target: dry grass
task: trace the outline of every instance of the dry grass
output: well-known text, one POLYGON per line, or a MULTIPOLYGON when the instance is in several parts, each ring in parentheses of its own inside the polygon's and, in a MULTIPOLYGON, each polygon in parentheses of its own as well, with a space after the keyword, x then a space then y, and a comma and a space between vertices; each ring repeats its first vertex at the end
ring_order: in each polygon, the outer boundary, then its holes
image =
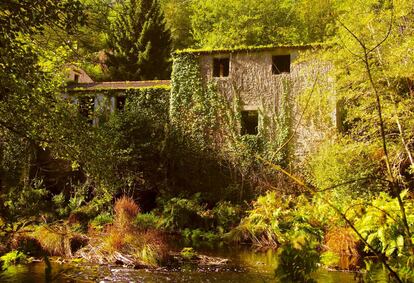
POLYGON ((78 251, 77 255, 89 261, 96 262, 101 264, 112 263, 121 263, 126 265, 137 266, 155 267, 167 257, 168 253, 167 246, 164 238, 160 232, 156 231, 140 229, 133 224, 133 220, 140 211, 139 207, 132 198, 124 196, 116 200, 114 207, 115 217, 113 224, 106 226, 105 230, 99 233, 95 232, 89 235, 92 239, 87 246, 78 251))
POLYGON ((61 256, 65 256, 66 254, 64 234, 56 232, 45 226, 40 226, 40 227, 36 229, 36 231, 32 233, 32 235, 40 244, 43 249, 44 250, 51 255, 61 256))
POLYGON ((122 197, 116 200, 114 208, 115 214, 115 218, 114 225, 118 227, 119 228, 128 230, 127 229, 132 226, 131 225, 133 220, 140 211, 140 207, 136 204, 132 198, 125 196, 122 197))
POLYGON ((157 247, 156 248, 156 249, 159 259, 164 259, 168 254, 168 247, 166 243, 166 240, 164 236, 161 232, 154 230, 148 230, 144 232, 143 232, 141 236, 141 240, 149 245, 157 247))
POLYGON ((165 260, 168 255, 168 250, 163 236, 158 231, 144 231, 132 228, 127 231, 119 230, 116 226, 112 226, 107 232, 95 237, 90 241, 89 245, 79 250, 75 255, 82 257, 88 261, 103 264, 109 264, 120 263, 124 265, 146 267, 155 267, 165 260))
POLYGON ((114 227, 111 228, 113 229, 109 229, 109 232, 105 238, 106 245, 109 250, 113 250, 118 251, 122 250, 126 241, 126 234, 122 231, 120 231, 114 227))
POLYGON ((87 236, 76 233, 70 230, 66 223, 56 223, 52 225, 45 225, 37 227, 37 229, 29 235, 38 241, 42 249, 50 255, 57 256, 72 257, 72 251, 75 251, 87 244, 88 240, 87 236))

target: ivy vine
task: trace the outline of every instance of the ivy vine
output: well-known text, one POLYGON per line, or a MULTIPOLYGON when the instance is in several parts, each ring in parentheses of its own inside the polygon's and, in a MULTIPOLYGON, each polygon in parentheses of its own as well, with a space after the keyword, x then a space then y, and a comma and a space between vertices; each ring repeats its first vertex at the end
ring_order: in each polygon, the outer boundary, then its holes
POLYGON ((292 86, 288 78, 282 79, 283 91, 279 96, 278 111, 270 111, 263 101, 260 110, 259 135, 241 135, 241 121, 242 99, 236 91, 231 101, 219 93, 214 81, 203 83, 197 54, 189 53, 175 54, 173 67, 171 96, 170 101, 170 114, 172 128, 180 133, 182 139, 193 144, 197 144, 198 148, 204 151, 210 151, 216 156, 230 161, 241 169, 250 167, 255 164, 254 154, 259 154, 272 161, 281 164, 287 161, 290 148, 283 146, 291 134, 292 114, 292 105, 290 94, 292 86))

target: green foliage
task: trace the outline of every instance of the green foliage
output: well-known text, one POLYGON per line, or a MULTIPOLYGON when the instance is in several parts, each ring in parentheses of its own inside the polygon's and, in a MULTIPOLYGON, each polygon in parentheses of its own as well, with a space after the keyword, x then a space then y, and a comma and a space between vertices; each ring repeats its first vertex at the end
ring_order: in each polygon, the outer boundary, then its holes
MULTIPOLYGON (((413 254, 413 246, 411 216, 411 199, 404 200, 404 191, 412 187, 413 177, 408 170, 414 162, 412 155, 412 131, 405 130, 412 127, 412 105, 411 101, 412 87, 411 79, 414 65, 412 60, 407 60, 414 37, 414 26, 411 17, 413 11, 411 1, 381 1, 374 0, 365 2, 344 1, 339 3, 338 8, 339 15, 337 24, 338 28, 333 47, 326 52, 328 60, 333 59, 333 73, 337 81, 338 97, 342 100, 345 110, 345 134, 351 138, 364 144, 366 148, 360 151, 365 154, 373 149, 373 154, 369 152, 368 156, 376 156, 380 170, 374 169, 378 173, 375 178, 385 183, 390 195, 397 199, 390 199, 389 195, 382 193, 369 202, 361 204, 366 206, 364 211, 356 217, 356 226, 371 247, 379 256, 383 263, 394 277, 411 276, 402 273, 397 275, 391 270, 400 271, 409 269, 413 254)), ((358 160, 357 166, 365 163, 358 160)), ((374 167, 368 163, 369 169, 374 167)))
POLYGON ((139 189, 143 190, 154 187, 154 183, 163 183, 162 177, 164 173, 163 160, 163 152, 165 145, 166 125, 168 121, 168 110, 169 88, 161 87, 154 88, 130 89, 123 91, 105 91, 106 96, 124 95, 127 97, 124 110, 116 112, 105 121, 104 119, 98 128, 94 129, 94 143, 84 145, 84 153, 83 170, 89 175, 94 186, 105 195, 120 191, 127 193, 139 189))
POLYGON ((386 184, 380 181, 382 173, 380 160, 377 160, 376 154, 377 148, 366 143, 362 142, 356 142, 346 138, 338 138, 334 140, 327 140, 319 147, 318 151, 311 156, 308 161, 307 167, 309 178, 311 183, 320 190, 327 190, 332 192, 332 197, 338 197, 338 202, 354 197, 367 197, 387 188, 386 184))
POLYGON ((174 126, 191 140, 195 144, 199 143, 202 150, 205 146, 206 138, 205 128, 210 121, 212 114, 210 111, 214 111, 216 109, 210 107, 211 99, 206 99, 204 90, 202 85, 201 76, 196 56, 189 54, 174 58, 174 63, 172 75, 172 84, 170 104, 170 109, 171 121, 174 126), (193 107, 195 111, 189 111, 188 107, 193 107))
POLYGON ((173 230, 176 229, 180 229, 196 227, 202 223, 202 213, 205 209, 205 205, 200 205, 200 194, 195 194, 191 199, 181 198, 172 198, 163 203, 162 204, 163 200, 160 200, 161 202, 163 219, 162 220, 160 226, 164 228, 173 230))
POLYGON ((140 229, 142 229, 144 230, 157 228, 159 225, 160 220, 158 216, 153 213, 149 212, 151 213, 140 213, 135 217, 134 221, 134 225, 140 229))
POLYGON ((91 226, 95 229, 101 230, 107 225, 113 222, 113 216, 109 213, 107 211, 96 216, 90 223, 91 226))
POLYGON ((221 240, 221 235, 212 231, 206 231, 198 228, 194 229, 185 228, 181 233, 184 239, 191 242, 194 245, 206 244, 210 244, 215 243, 221 240))
MULTIPOLYGON (((364 213, 358 217, 355 225, 367 242, 383 253, 388 257, 393 256, 402 257, 406 256, 407 249, 410 245, 410 243, 406 243, 404 237, 405 232, 399 209, 398 199, 392 198, 385 193, 381 193, 378 197, 374 198, 371 203, 368 203, 365 207, 364 213)), ((412 200, 407 198, 407 193, 405 190, 401 195, 405 205, 405 210, 408 216, 407 221, 408 219, 410 228, 414 225, 414 205, 412 200)))
POLYGON ((55 210, 59 217, 67 217, 70 213, 82 210, 86 204, 87 192, 87 187, 81 186, 73 186, 71 193, 67 199, 63 191, 62 192, 53 196, 52 201, 55 206, 55 210))
POLYGON ((337 265, 340 259, 340 258, 336 253, 331 251, 328 251, 321 254, 321 262, 323 265, 328 267, 335 266, 337 265))
POLYGON ((172 43, 173 49, 181 49, 189 47, 193 44, 193 37, 191 33, 191 15, 193 12, 187 0, 161 0, 160 3, 163 9, 165 16, 166 22, 168 27, 171 31, 172 43))
POLYGON ((307 237, 307 239, 317 242, 321 240, 322 234, 322 227, 315 225, 312 216, 309 212, 310 206, 303 195, 296 200, 289 196, 285 197, 278 196, 275 192, 269 192, 264 195, 259 197, 253 204, 252 210, 247 212, 247 216, 242 219, 239 225, 229 232, 226 236, 229 240, 242 241, 248 241, 259 246, 271 248, 275 248, 288 242, 293 238, 295 238, 297 233, 301 233, 307 237))
POLYGON ((305 44, 307 45, 301 44, 268 44, 264 45, 239 45, 232 47, 215 47, 193 48, 188 48, 174 51, 173 55, 181 55, 188 54, 199 55, 204 54, 211 55, 221 53, 249 52, 266 51, 271 51, 279 47, 283 47, 287 48, 292 47, 302 48, 317 47, 323 46, 323 44, 305 44))
POLYGON ((276 2, 268 0, 259 2, 251 0, 247 1, 233 0, 229 1, 217 0, 210 0, 206 1, 192 1, 192 10, 191 21, 194 39, 199 47, 229 47, 241 45, 258 45, 269 44, 298 43, 320 41, 329 34, 328 27, 333 21, 332 10, 332 1, 282 1, 276 2))
MULTIPOLYGON (((0 49, 0 87, 2 94, 0 102, 0 124, 3 137, 5 130, 33 143, 46 145, 52 142, 57 142, 56 133, 64 130, 64 116, 67 120, 67 107, 62 101, 58 87, 62 84, 61 70, 69 49, 61 43, 59 47, 55 46, 36 44, 35 36, 43 36, 44 29, 51 26, 59 32, 72 32, 79 22, 83 22, 84 18, 82 4, 78 1, 39 1, 35 3, 28 1, 2 1, 1 6, 0 22, 1 30, 0 34, 2 45, 0 49), (56 52, 61 55, 56 56, 56 52)), ((58 135, 60 139, 63 135, 58 135)))
POLYGON ((114 18, 111 22, 111 26, 108 36, 108 45, 111 51, 107 53, 108 58, 107 62, 112 80, 136 80, 165 79, 169 77, 170 64, 169 59, 171 40, 170 32, 166 27, 164 17, 157 0, 127 0, 118 4, 116 8, 114 18))
POLYGON ((159 204, 162 208, 161 215, 161 219, 159 227, 172 231, 180 232, 184 239, 189 241, 195 245, 206 243, 208 244, 221 241, 225 233, 229 231, 239 222, 241 214, 241 207, 226 201, 217 203, 210 209, 207 208, 207 203, 202 202, 200 192, 189 198, 174 198, 166 200, 158 199, 159 204))
POLYGON ((280 226, 281 221, 289 212, 283 208, 288 208, 289 200, 283 202, 274 192, 270 192, 265 195, 258 197, 257 202, 253 203, 253 209, 249 211, 246 217, 242 219, 239 225, 229 233, 229 238, 235 240, 250 240, 254 243, 252 244, 277 247, 287 239, 284 236, 284 232, 280 226))
MULTIPOLYGON (((50 31, 62 34, 73 33, 78 24, 84 22, 83 4, 79 1, 41 1, 2 1, 0 5, 0 90, 0 184, 1 190, 0 213, 5 220, 8 232, 15 232, 41 216, 45 216, 52 208, 50 200, 53 196, 51 192, 60 181, 61 175, 55 174, 53 181, 45 176, 64 168, 64 161, 54 163, 56 158, 77 159, 79 155, 79 140, 88 135, 76 116, 76 107, 67 102, 62 95, 62 86, 64 82, 63 66, 72 53, 73 43, 68 41, 62 42, 42 41, 52 36, 50 31), (46 163, 45 156, 50 157, 46 163), (60 163, 55 167, 50 165, 60 163)), ((71 182, 70 177, 63 182, 65 185, 71 182)))
POLYGON ((0 257, 0 261, 3 261, 2 268, 4 270, 13 265, 24 263, 26 263, 28 260, 25 254, 19 251, 15 250, 14 250, 7 253, 0 257))
POLYGON ((197 253, 195 252, 193 248, 189 247, 184 247, 180 252, 180 254, 183 258, 187 260, 191 260, 197 257, 197 253))
POLYGON ((39 243, 42 249, 43 254, 58 256, 72 257, 72 248, 71 243, 79 237, 79 233, 75 231, 79 227, 76 225, 68 225, 68 222, 61 221, 50 224, 44 224, 34 227, 34 231, 28 235, 33 238, 39 243))
POLYGON ((278 249, 278 263, 275 272, 276 276, 284 282, 316 282, 310 277, 311 273, 317 269, 317 264, 320 258, 318 251, 316 249, 319 244, 311 239, 308 239, 306 234, 298 233, 290 241, 278 249))
POLYGON ((158 265, 160 260, 157 248, 151 245, 144 245, 142 249, 137 252, 136 255, 137 256, 139 257, 141 261, 151 266, 156 266, 158 265))
POLYGON ((213 218, 215 219, 214 227, 221 233, 237 225, 241 218, 242 210, 240 205, 235 205, 227 201, 223 201, 216 204, 214 208, 211 210, 213 218))
POLYGON ((280 100, 277 113, 276 113, 270 109, 265 109, 262 113, 261 135, 264 142, 263 150, 258 152, 263 153, 262 157, 273 163, 287 165, 289 160, 292 156, 289 155, 293 146, 289 143, 285 144, 292 134, 293 120, 293 101, 292 82, 290 78, 283 78, 281 82, 283 86, 282 92, 279 96, 279 100, 280 100))
POLYGON ((45 211, 47 207, 46 203, 46 198, 50 193, 44 188, 42 180, 34 179, 33 178, 32 182, 22 187, 12 187, 5 191, 0 195, 0 209, 1 215, 5 218, 7 222, 12 223, 27 220, 41 211, 45 211))
POLYGON ((386 153, 382 147, 382 155, 387 153, 392 173, 395 177, 400 178, 402 182, 409 182, 411 176, 407 175, 406 171, 413 162, 412 155, 412 132, 405 130, 412 127, 412 103, 410 103, 411 81, 414 65, 412 61, 406 59, 413 41, 414 29, 412 20, 408 20, 407 15, 413 12, 409 1, 374 1, 354 3, 350 1, 344 1, 338 6, 341 22, 338 22, 338 32, 334 40, 335 45, 325 53, 328 60, 333 59, 333 74, 337 81, 338 97, 342 100, 345 110, 345 131, 351 138, 373 145, 383 146, 382 131, 385 135, 386 153), (401 167, 399 163, 402 155, 411 160, 401 167), (381 119, 383 123, 380 123, 379 109, 381 112, 381 119), (366 51, 370 52, 364 60, 366 51))

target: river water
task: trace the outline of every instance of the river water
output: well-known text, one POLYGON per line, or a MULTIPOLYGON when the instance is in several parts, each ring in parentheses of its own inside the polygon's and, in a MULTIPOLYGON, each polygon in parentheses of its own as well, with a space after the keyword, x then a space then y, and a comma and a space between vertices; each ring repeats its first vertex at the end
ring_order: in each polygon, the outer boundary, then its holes
MULTIPOLYGON (((274 275, 274 269, 277 259, 275 253, 271 251, 265 252, 257 252, 248 247, 232 247, 227 246, 223 247, 210 249, 202 249, 197 252, 210 256, 229 258, 230 262, 224 266, 201 266, 183 265, 172 268, 159 268, 155 270, 148 270, 142 269, 138 270, 115 265, 111 266, 101 266, 82 263, 66 263, 62 264, 56 263, 52 263, 52 269, 48 272, 44 263, 41 262, 15 266, 11 267, 4 272, 0 274, 0 282, 23 282, 27 283, 50 282, 62 283, 79 282, 145 282, 152 283, 175 282, 226 282, 249 283, 280 282, 274 275)), ((332 283, 337 282, 346 283, 357 282, 358 273, 330 271, 320 269, 311 276, 318 282, 332 283)))

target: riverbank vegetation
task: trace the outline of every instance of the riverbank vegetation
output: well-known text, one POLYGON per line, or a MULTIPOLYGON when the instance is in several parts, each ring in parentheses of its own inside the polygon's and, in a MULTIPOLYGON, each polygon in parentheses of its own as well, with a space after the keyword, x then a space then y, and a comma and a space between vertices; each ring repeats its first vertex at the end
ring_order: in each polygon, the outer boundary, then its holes
MULTIPOLYGON (((231 48, 244 45, 319 43, 318 50, 308 57, 332 64, 326 75, 335 80, 334 91, 338 114, 343 118, 336 132, 331 128, 302 160, 290 160, 293 124, 289 115, 289 100, 285 100, 271 128, 257 136, 250 135, 240 136, 240 119, 237 99, 230 104, 217 93, 214 84, 203 88, 200 75, 191 52, 176 54, 172 86, 105 92, 114 96, 127 96, 124 109, 108 115, 105 111, 95 113, 99 126, 92 126, 65 95, 65 66, 76 63, 92 74, 95 79, 113 79, 102 57, 116 55, 122 64, 124 51, 112 48, 109 41, 117 39, 115 31, 105 28, 117 26, 119 34, 130 34, 132 26, 120 26, 129 1, 90 0, 42 1, 6 1, 0 4, 0 258, 3 270, 13 264, 27 262, 32 257, 48 260, 49 256, 150 268, 173 260, 169 237, 179 237, 187 246, 248 244, 259 250, 274 249, 282 256, 274 271, 284 280, 311 282, 310 274, 320 265, 339 270, 368 271, 364 279, 370 280, 370 260, 381 262, 391 282, 414 282, 414 130, 414 64, 412 47, 414 43, 414 8, 409 0, 379 1, 263 1, 190 1, 172 0, 154 1, 130 1, 156 9, 156 24, 163 29, 168 48, 231 48)), ((163 55, 157 70, 117 65, 117 74, 133 71, 141 78, 164 78, 172 60, 163 49, 153 53, 163 55)), ((306 104, 301 123, 316 124, 329 119, 324 102, 312 97, 306 104)), ((159 48, 148 36, 147 45, 139 40, 138 50, 146 48, 136 61, 150 61, 150 48, 159 48)), ((145 18, 139 34, 149 32, 153 20, 145 18)), ((195 259, 190 248, 182 250, 180 260, 195 259)), ((308 93, 323 92, 325 88, 316 81, 308 93)), ((79 97, 90 95, 79 91, 79 97)))

